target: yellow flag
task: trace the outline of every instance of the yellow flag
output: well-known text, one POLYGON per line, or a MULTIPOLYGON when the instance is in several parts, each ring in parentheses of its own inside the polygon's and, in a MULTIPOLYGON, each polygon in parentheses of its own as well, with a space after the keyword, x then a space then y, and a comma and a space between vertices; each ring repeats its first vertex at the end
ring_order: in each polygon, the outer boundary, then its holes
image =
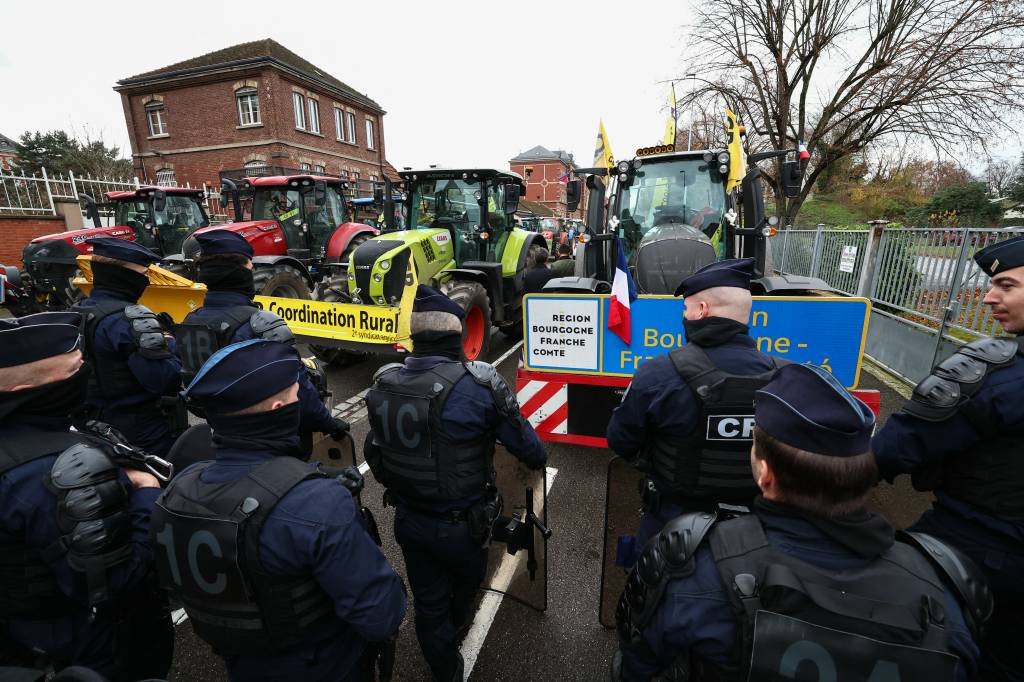
POLYGON ((747 160, 743 146, 742 139, 745 135, 745 127, 739 124, 735 113, 727 109, 725 113, 727 118, 726 131, 729 139, 728 150, 730 158, 726 190, 728 193, 740 185, 747 169, 747 160))
POLYGON ((603 167, 609 169, 609 176, 614 163, 613 155, 603 123, 602 119, 599 124, 599 131, 595 147, 593 163, 594 167, 603 167))
POLYGON ((674 83, 671 83, 668 103, 669 107, 669 115, 666 126, 663 144, 667 145, 671 145, 674 150, 677 129, 676 96, 674 88, 674 83))

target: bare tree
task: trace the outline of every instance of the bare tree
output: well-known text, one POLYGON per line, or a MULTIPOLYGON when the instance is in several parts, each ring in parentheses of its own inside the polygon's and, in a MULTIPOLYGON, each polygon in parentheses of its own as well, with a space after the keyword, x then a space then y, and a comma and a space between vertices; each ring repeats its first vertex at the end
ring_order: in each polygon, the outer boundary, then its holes
MULTIPOLYGON (((997 133, 1006 134, 1008 118, 1024 96, 1024 3, 1020 0, 719 0, 700 4, 688 41, 694 51, 686 66, 705 75, 701 86, 681 99, 683 107, 692 99, 705 102, 723 98, 739 112, 761 147, 792 148, 802 139, 813 154, 801 195, 777 206, 784 222, 791 222, 817 180, 831 165, 887 139, 902 145, 907 139, 925 140, 939 152, 952 155, 967 144, 984 150, 997 133)), ((765 173, 773 184, 777 183, 774 173, 765 173)))
POLYGON ((1001 198, 1006 196, 1015 177, 1017 165, 1015 161, 1008 159, 1003 158, 990 160, 986 167, 983 176, 989 187, 990 191, 995 198, 1001 198))

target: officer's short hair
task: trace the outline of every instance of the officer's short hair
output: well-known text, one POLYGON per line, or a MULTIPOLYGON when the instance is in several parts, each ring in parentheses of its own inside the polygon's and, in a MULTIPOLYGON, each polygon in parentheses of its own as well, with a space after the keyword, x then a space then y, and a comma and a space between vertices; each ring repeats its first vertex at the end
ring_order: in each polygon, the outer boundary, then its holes
POLYGON ((540 267, 545 265, 549 257, 549 251, 544 248, 538 248, 535 254, 535 267, 540 267))
POLYGON ((869 492, 878 481, 878 470, 874 455, 870 452, 846 457, 828 456, 805 451, 786 444, 771 436, 756 425, 753 432, 754 442, 754 456, 770 465, 777 482, 780 501, 814 514, 827 517, 841 515, 862 507, 869 492))
POLYGON ((410 334, 415 334, 426 331, 462 333, 462 322, 456 315, 441 311, 427 311, 423 312, 412 312, 410 319, 410 334))

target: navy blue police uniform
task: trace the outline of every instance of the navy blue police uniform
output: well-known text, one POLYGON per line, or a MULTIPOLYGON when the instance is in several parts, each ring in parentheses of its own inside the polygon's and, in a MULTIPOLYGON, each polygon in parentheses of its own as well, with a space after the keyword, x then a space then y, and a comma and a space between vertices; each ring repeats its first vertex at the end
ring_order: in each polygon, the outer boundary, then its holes
MULTIPOLYGON (((612 664, 615 680, 693 680, 792 679, 812 674, 817 679, 901 679, 968 680, 974 677, 978 652, 974 639, 991 613, 992 599, 979 568, 954 548, 924 534, 897 534, 885 518, 862 508, 839 515, 820 516, 780 501, 757 497, 751 514, 737 508, 688 513, 672 521, 649 543, 631 573, 617 613, 620 650, 612 664)), ((867 406, 848 394, 825 370, 805 365, 788 365, 756 395, 756 426, 783 444, 821 456, 846 457, 867 454, 874 417, 867 406)))
MULTIPOLYGON (((1019 645, 1024 626, 1024 510, 1024 403, 1019 394, 1024 381, 1024 337, 1011 338, 988 338, 969 343, 939 365, 915 389, 911 400, 875 435, 872 444, 881 476, 891 482, 899 474, 911 474, 915 488, 934 491, 934 506, 914 525, 914 529, 940 537, 971 556, 986 574, 996 598, 996 610, 982 645, 981 675, 986 679, 1024 680, 1024 652, 1019 645)), ((1024 266, 1024 238, 1015 238, 986 248, 974 256, 978 264, 989 276, 1024 266)))
MULTIPOLYGON (((371 429, 365 444, 365 456, 376 479, 388 489, 388 500, 396 507, 394 533, 403 553, 414 602, 418 642, 436 680, 462 679, 462 660, 457 647, 458 630, 468 622, 477 589, 485 577, 487 566, 488 509, 492 502, 494 441, 500 441, 510 453, 532 468, 543 468, 547 456, 537 435, 521 415, 513 393, 494 367, 484 362, 461 362, 461 333, 417 332, 413 320, 414 353, 401 365, 393 364, 379 369, 366 399, 371 429)), ((412 314, 432 312, 449 314, 461 320, 464 310, 437 290, 421 285, 417 291, 412 314)))
POLYGON ((371 680, 373 644, 394 637, 407 607, 402 583, 370 536, 345 480, 329 475, 302 458, 298 435, 300 404, 286 401, 279 408, 249 413, 244 410, 295 386, 303 366, 295 348, 280 343, 255 339, 221 348, 205 363, 186 390, 186 398, 202 405, 213 432, 214 461, 199 462, 176 475, 156 504, 152 527, 160 582, 180 600, 195 630, 224 660, 231 680, 371 680))
MULTIPOLYGON (((259 309, 252 301, 255 294, 252 270, 241 263, 223 259, 200 261, 197 279, 208 287, 203 306, 189 313, 176 328, 175 334, 184 373, 184 383, 189 383, 200 366, 218 349, 230 344, 253 339, 265 339, 294 345, 294 337, 284 320, 272 312, 259 309)), ((307 371, 299 377, 299 398, 301 409, 300 433, 304 449, 311 452, 312 434, 318 432, 341 437, 350 427, 344 420, 332 416, 307 371)), ((253 253, 251 245, 237 233, 224 230, 213 230, 195 234, 202 257, 226 256, 251 260, 253 253)))
MULTIPOLYGON (((174 438, 169 417, 160 404, 162 398, 175 395, 180 387, 181 364, 175 352, 174 339, 151 310, 137 303, 148 283, 147 276, 117 265, 92 261, 93 287, 90 295, 73 306, 83 317, 84 352, 93 367, 87 404, 87 417, 108 423, 118 429, 134 445, 153 454, 164 455, 169 450, 174 438)), ((93 247, 93 254, 147 267, 161 260, 159 256, 140 244, 122 239, 104 237, 87 240, 93 247)))
MULTIPOLYGON (((84 365, 72 376, 31 388, 0 392, 0 665, 87 666, 116 681, 164 676, 170 667, 173 635, 169 612, 150 579, 152 549, 148 534, 151 510, 160 491, 158 487, 133 488, 124 472, 112 461, 109 442, 71 430, 71 414, 85 398, 89 367, 84 365)), ((80 350, 80 314, 44 313, 0 321, 0 386, 4 386, 4 370, 80 350)))
MULTIPOLYGON (((664 524, 685 510, 710 509, 718 502, 746 504, 756 495, 747 457, 751 441, 753 391, 769 381, 783 361, 759 352, 746 324, 720 317, 710 317, 697 321, 684 320, 687 344, 671 353, 645 361, 638 368, 620 405, 614 411, 607 429, 608 446, 623 459, 634 463, 647 474, 643 514, 633 551, 638 551, 664 524)), ((734 287, 749 290, 753 269, 753 258, 722 261, 706 266, 687 278, 679 286, 674 295, 690 296, 713 287, 734 287)), ((629 556, 619 558, 627 566, 633 564, 629 556)))

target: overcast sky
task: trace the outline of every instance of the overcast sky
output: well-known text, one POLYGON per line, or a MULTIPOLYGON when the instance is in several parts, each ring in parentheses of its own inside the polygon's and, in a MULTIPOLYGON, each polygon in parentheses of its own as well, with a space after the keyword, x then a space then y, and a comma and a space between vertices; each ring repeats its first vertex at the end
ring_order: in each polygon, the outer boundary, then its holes
POLYGON ((232 2, 183 0, 169 4, 128 2, 10 3, 4 7, 4 38, 0 43, 0 132, 15 139, 26 130, 72 129, 98 136, 127 152, 129 144, 119 97, 111 88, 117 80, 246 41, 270 37, 383 105, 387 157, 396 166, 477 164, 507 169, 508 159, 535 145, 569 150, 581 164, 590 164, 599 120, 603 117, 614 152, 622 157, 638 147, 658 142, 663 132, 668 86, 656 82, 680 75, 681 35, 688 2, 576 3, 523 1, 501 2, 232 2))
POLYGON ((631 156, 635 148, 659 142, 664 130, 668 86, 658 82, 683 75, 684 28, 691 0, 646 0, 631 3, 516 0, 509 2, 282 2, 232 2, 180 0, 170 4, 114 2, 16 2, 4 6, 4 37, 0 44, 0 132, 15 139, 26 130, 63 129, 102 138, 128 154, 129 144, 119 97, 111 88, 120 79, 239 43, 270 37, 377 101, 387 112, 384 127, 388 159, 398 168, 436 163, 448 166, 477 165, 506 168, 509 158, 536 145, 569 150, 583 166, 591 163, 598 122, 603 118, 616 157, 631 156))

